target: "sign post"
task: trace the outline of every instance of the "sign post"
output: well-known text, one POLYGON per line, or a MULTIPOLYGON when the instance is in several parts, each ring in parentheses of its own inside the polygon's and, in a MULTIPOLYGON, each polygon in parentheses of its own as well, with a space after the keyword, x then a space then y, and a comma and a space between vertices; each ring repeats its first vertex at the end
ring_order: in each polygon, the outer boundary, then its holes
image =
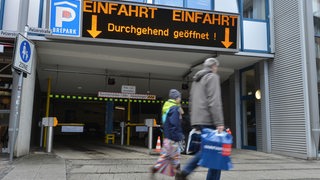
MULTIPOLYGON (((14 51, 14 60, 13 67, 19 75, 18 86, 17 91, 15 95, 16 99, 14 108, 13 127, 11 130, 12 131, 11 135, 10 146, 10 162, 12 162, 13 158, 14 149, 16 142, 17 126, 20 116, 21 96, 22 92, 23 80, 24 73, 31 74, 33 60, 34 44, 25 37, 23 36, 19 33, 16 38, 16 41, 14 51)), ((25 31, 27 35, 27 33, 28 29, 27 25, 25 31)))

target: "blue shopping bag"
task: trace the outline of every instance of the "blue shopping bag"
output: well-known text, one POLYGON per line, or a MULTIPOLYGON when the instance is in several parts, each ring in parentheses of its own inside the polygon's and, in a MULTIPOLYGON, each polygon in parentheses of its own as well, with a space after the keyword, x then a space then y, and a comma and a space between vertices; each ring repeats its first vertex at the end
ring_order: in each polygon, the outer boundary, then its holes
POLYGON ((198 164, 198 165, 212 169, 225 170, 229 170, 233 167, 230 156, 231 155, 232 143, 232 135, 227 133, 228 132, 223 132, 219 133, 215 130, 205 128, 202 130, 201 139, 201 158, 198 164))

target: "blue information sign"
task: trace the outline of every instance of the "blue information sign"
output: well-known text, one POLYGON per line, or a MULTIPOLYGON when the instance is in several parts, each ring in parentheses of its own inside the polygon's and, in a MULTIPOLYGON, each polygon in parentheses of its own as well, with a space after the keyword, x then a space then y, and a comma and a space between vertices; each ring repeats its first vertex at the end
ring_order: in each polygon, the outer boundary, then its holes
POLYGON ((15 46, 15 50, 14 61, 13 66, 14 68, 29 74, 31 74, 32 68, 33 57, 34 49, 34 44, 29 40, 25 37, 18 33, 15 46))
POLYGON ((79 0, 51 0, 50 9, 50 29, 52 30, 52 34, 55 35, 70 36, 79 37, 80 35, 80 31, 81 1, 79 0))
POLYGON ((20 57, 22 61, 26 63, 30 60, 31 54, 31 50, 30 45, 28 41, 24 40, 20 45, 20 49, 19 47, 20 53, 19 52, 20 56, 20 57))

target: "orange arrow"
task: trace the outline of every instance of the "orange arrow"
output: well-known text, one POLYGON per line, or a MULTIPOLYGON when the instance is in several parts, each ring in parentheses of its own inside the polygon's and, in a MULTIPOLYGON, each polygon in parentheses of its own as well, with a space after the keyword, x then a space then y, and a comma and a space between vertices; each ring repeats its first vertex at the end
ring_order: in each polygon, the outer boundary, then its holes
POLYGON ((227 48, 228 48, 234 43, 229 41, 230 35, 230 29, 229 28, 225 28, 225 41, 221 41, 223 45, 227 48))
POLYGON ((87 30, 90 35, 94 38, 95 38, 103 31, 98 31, 97 28, 97 15, 92 15, 92 25, 91 30, 87 30))

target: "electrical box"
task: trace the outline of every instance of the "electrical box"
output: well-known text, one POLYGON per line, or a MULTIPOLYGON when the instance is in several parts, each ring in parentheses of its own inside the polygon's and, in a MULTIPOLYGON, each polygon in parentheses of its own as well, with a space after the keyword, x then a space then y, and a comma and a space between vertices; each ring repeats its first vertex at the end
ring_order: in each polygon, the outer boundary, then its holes
POLYGON ((145 119, 145 125, 149 127, 153 127, 154 125, 154 119, 145 119))

